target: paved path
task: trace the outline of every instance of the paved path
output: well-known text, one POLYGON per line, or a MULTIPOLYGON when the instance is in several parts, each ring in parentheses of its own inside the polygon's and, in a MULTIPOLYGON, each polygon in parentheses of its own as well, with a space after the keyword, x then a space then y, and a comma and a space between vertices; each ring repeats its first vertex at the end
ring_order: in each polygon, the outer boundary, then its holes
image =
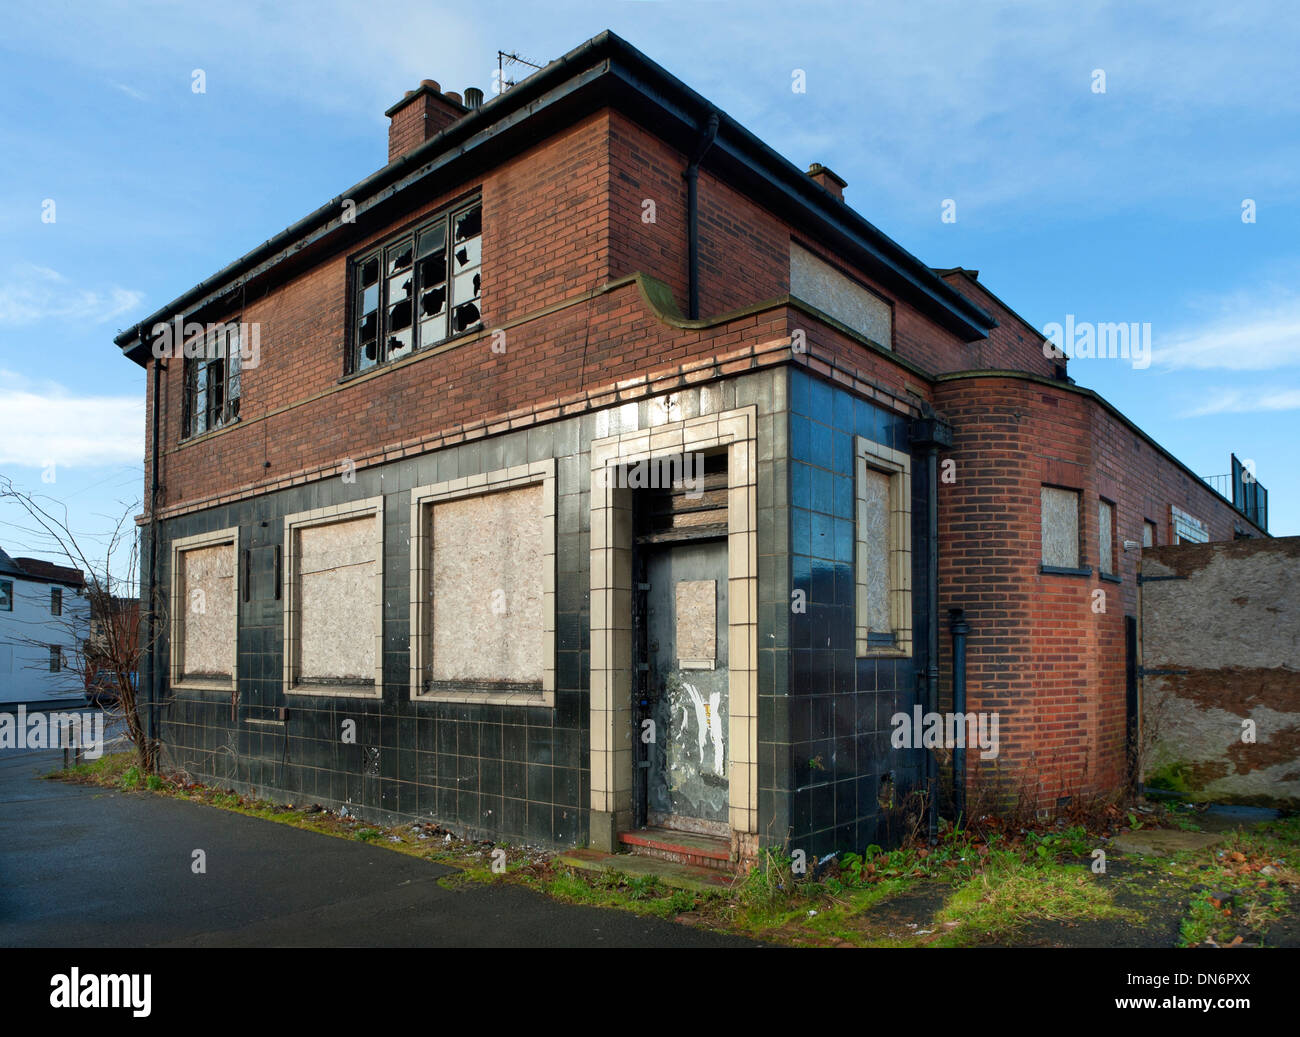
POLYGON ((105 946, 680 947, 754 947, 746 941, 623 912, 564 905, 512 884, 444 889, 435 880, 454 871, 367 844, 338 839, 214 808, 147 793, 128 793, 42 780, 37 776, 61 765, 61 753, 0 751, 0 946, 105 946), (206 875, 191 872, 193 850, 206 851, 206 875))

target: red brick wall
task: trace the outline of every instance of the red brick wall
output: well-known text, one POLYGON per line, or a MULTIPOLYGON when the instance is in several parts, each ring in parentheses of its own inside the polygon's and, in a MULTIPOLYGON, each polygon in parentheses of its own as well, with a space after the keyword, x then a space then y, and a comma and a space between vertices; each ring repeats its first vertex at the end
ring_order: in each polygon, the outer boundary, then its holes
MULTIPOLYGON (((955 483, 940 485, 940 616, 946 621, 948 608, 964 607, 972 629, 968 642, 968 710, 1000 713, 1001 756, 982 765, 986 778, 999 780, 1009 794, 1029 790, 1040 805, 1050 806, 1060 796, 1109 792, 1122 784, 1125 764, 1125 615, 1136 615, 1138 551, 1123 552, 1123 540, 1141 541, 1143 519, 1157 521, 1159 544, 1170 541, 1169 505, 1174 504, 1207 523, 1211 540, 1231 539, 1240 516, 1214 492, 1163 456, 1092 398, 1066 387, 991 375, 943 381, 935 385, 935 405, 955 426, 955 483), (1046 483, 1081 490, 1081 564, 1092 568, 1091 577, 1041 574, 1040 489, 1046 483), (1097 551, 1098 498, 1113 500, 1118 584, 1099 578, 1097 551), (1105 613, 1093 612, 1093 591, 1105 591, 1105 613)), ((949 694, 950 642, 945 628, 941 641, 945 694, 949 694)))
MULTIPOLYGON (((682 313, 686 314, 689 282, 687 196, 684 174, 688 159, 639 125, 616 112, 610 119, 610 211, 611 277, 618 277, 637 272, 649 273, 669 285, 682 313), (643 204, 647 200, 655 202, 655 223, 645 223, 643 204)), ((698 180, 700 316, 711 317, 786 293, 789 288, 789 228, 773 215, 702 168, 698 180)))
POLYGON ((1041 349, 1044 336, 977 283, 960 273, 954 272, 945 276, 945 281, 997 319, 1000 325, 991 331, 986 339, 973 342, 965 346, 966 368, 945 368, 942 370, 956 370, 967 369, 1024 371, 1044 377, 1053 378, 1057 361, 1046 357, 1041 349))

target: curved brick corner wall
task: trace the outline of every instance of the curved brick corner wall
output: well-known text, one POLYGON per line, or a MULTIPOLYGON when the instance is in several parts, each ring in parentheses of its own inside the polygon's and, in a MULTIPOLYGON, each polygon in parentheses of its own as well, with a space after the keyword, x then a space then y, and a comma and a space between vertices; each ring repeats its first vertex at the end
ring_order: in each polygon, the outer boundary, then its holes
POLYGON ((1143 520, 1156 522, 1158 544, 1171 543, 1170 504, 1205 521, 1211 540, 1230 540, 1244 520, 1227 502, 1160 451, 1091 394, 1060 384, 1002 374, 969 374, 937 381, 934 406, 954 425, 955 482, 940 485, 940 617, 946 623, 941 640, 944 708, 951 708, 951 645, 946 626, 948 608, 965 608, 968 622, 967 710, 999 713, 999 758, 982 763, 969 752, 972 782, 1011 798, 1026 797, 1040 807, 1050 807, 1062 796, 1084 797, 1116 791, 1125 780, 1125 615, 1136 615, 1138 550, 1122 551, 1123 540, 1142 542, 1143 520), (1044 483, 1080 490, 1081 564, 1092 568, 1089 577, 1041 572, 1040 490, 1044 483), (1098 497, 1114 501, 1117 582, 1098 576, 1098 497), (1093 611, 1094 591, 1105 591, 1105 612, 1093 611))

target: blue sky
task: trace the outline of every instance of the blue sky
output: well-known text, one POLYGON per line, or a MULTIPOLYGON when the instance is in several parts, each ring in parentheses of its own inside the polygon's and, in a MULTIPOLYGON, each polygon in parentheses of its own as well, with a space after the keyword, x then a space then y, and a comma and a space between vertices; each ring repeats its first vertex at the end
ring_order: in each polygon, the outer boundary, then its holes
MULTIPOLYGON (((1230 452, 1251 460, 1270 495, 1272 532, 1300 535, 1300 479, 1293 457, 1300 420, 1300 20, 1292 4, 928 2, 902 4, 644 2, 463 5, 323 1, 212 5, 107 1, 92 5, 49 2, 10 9, 0 47, 0 475, 67 506, 75 530, 93 537, 143 494, 144 372, 120 357, 111 337, 384 164, 387 107, 426 76, 450 89, 491 88, 498 47, 543 63, 610 27, 798 164, 825 163, 847 180, 846 201, 926 262, 979 269, 983 282, 1031 322, 1150 322, 1155 356, 1146 370, 1121 359, 1077 359, 1070 369, 1201 475, 1227 472, 1230 452), (203 69, 206 93, 192 91, 193 70, 203 69), (795 69, 804 71, 806 93, 791 90, 795 69), (945 198, 955 203, 955 223, 941 220, 945 198), (1255 223, 1242 222, 1244 200, 1254 201, 1255 223)), ((0 543, 12 554, 51 555, 13 509, 0 506, 0 543)))

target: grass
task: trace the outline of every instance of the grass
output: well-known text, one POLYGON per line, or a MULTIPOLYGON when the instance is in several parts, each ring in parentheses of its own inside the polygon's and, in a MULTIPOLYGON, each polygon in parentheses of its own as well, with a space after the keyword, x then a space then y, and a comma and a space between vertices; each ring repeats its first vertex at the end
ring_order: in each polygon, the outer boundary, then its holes
POLYGON ((1115 831, 1155 826, 1196 827, 1194 809, 1178 805, 1126 817, 1117 810, 1101 831, 1064 823, 1014 830, 992 821, 980 832, 945 827, 936 846, 916 844, 888 851, 872 846, 857 854, 841 854, 819 869, 813 860, 797 875, 789 852, 765 848, 755 866, 730 887, 703 893, 670 888, 654 877, 574 869, 556 861, 550 851, 462 840, 433 823, 386 827, 312 807, 286 806, 224 790, 139 773, 132 752, 103 757, 48 776, 130 791, 152 791, 332 836, 366 843, 457 869, 438 882, 451 890, 469 883, 517 883, 565 903, 618 909, 795 946, 961 946, 1017 943, 1029 926, 1052 922, 1068 927, 1092 920, 1142 925, 1144 910, 1154 905, 1180 913, 1178 944, 1263 942, 1265 932, 1287 914, 1300 886, 1300 819, 1293 818, 1238 832, 1210 850, 1180 852, 1171 858, 1134 858, 1141 866, 1099 881, 1089 868, 1092 853, 1115 831), (505 849, 505 873, 493 871, 493 851, 505 849), (1236 889, 1229 903, 1216 893, 1236 889))

